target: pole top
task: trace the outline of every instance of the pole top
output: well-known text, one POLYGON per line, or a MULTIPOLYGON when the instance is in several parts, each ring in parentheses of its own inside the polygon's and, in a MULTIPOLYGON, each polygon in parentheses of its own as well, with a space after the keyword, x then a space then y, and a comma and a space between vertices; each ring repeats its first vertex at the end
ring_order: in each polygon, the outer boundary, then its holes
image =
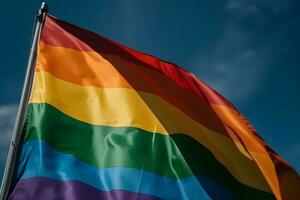
POLYGON ((47 13, 48 11, 48 6, 46 2, 42 2, 41 6, 39 12, 40 10, 40 14, 43 13, 47 13))
POLYGON ((46 2, 42 2, 42 3, 37 16, 37 20, 40 22, 44 21, 44 19, 47 14, 48 10, 48 6, 46 2))
POLYGON ((40 10, 42 12, 48 12, 48 4, 46 2, 42 2, 40 10))

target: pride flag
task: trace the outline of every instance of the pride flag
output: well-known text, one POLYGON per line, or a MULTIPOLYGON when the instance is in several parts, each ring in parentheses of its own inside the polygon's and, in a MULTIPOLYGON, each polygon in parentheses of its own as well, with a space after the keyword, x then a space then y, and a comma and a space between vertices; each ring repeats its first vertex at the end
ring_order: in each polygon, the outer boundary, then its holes
POLYGON ((184 200, 203 199, 204 191, 212 199, 231 200, 235 199, 264 200, 295 200, 300 198, 300 179, 296 172, 272 150, 268 146, 251 125, 228 101, 189 72, 171 63, 162 61, 152 56, 141 53, 88 31, 47 15, 40 39, 33 85, 22 137, 22 144, 18 159, 17 168, 9 199, 14 200, 49 200, 56 199, 77 200, 116 199, 133 200, 175 199, 184 200))

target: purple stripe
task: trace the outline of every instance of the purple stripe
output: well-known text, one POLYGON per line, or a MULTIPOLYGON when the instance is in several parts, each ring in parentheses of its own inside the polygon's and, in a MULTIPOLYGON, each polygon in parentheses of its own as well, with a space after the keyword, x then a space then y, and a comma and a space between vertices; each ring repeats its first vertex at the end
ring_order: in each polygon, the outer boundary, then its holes
POLYGON ((108 192, 100 191, 95 188, 80 182, 76 181, 57 181, 52 179, 44 178, 30 178, 32 179, 23 180, 19 181, 11 195, 10 194, 9 200, 72 200, 81 200, 85 199, 92 200, 97 200, 101 199, 110 200, 157 200, 157 198, 147 195, 125 191, 120 190, 116 190, 108 192))

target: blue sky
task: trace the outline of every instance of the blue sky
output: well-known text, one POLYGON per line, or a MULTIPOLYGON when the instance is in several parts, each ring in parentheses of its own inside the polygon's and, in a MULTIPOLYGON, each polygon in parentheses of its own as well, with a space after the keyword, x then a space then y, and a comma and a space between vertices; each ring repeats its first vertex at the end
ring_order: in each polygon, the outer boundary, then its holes
MULTIPOLYGON (((136 49, 175 63, 191 71, 230 100, 252 123, 273 149, 277 152, 300 173, 300 104, 300 60, 299 56, 300 36, 300 17, 298 10, 300 2, 296 0, 187 0, 183 1, 171 0, 154 0, 150 1, 136 0, 119 0, 49 1, 50 13, 74 24, 81 26, 136 49)), ((1 60, 0 73, 0 176, 1 178, 13 122, 22 87, 32 32, 34 16, 40 5, 40 1, 26 1, 16 0, 2 2, 0 9, 0 23, 1 27, 0 36, 0 56, 1 60)))

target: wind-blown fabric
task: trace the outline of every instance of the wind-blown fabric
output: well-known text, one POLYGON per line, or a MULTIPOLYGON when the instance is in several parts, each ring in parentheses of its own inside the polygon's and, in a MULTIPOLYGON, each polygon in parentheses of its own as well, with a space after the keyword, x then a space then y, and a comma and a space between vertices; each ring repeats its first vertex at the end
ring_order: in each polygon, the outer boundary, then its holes
POLYGON ((15 182, 11 190, 10 199, 50 200, 55 199, 77 200, 86 199, 122 199, 126 200, 135 199, 151 200, 158 199, 178 199, 182 200, 203 199, 204 190, 211 199, 294 200, 299 198, 300 180, 296 172, 272 150, 268 146, 251 125, 228 101, 189 72, 175 65, 136 51, 88 31, 47 15, 40 39, 33 85, 24 128, 15 182))

